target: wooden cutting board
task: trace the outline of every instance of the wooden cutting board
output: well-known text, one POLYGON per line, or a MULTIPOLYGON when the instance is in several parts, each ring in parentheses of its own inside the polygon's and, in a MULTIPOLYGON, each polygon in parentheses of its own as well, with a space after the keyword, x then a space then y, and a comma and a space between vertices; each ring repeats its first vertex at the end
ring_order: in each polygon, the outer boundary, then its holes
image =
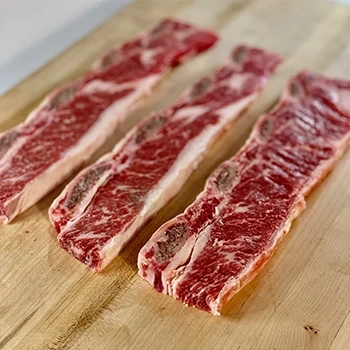
POLYGON ((234 298, 220 318, 185 306, 169 297, 157 293, 137 275, 136 258, 139 250, 156 228, 189 205, 203 187, 205 179, 220 162, 234 154, 244 142, 257 116, 275 103, 286 80, 304 67, 350 79, 350 8, 330 2, 292 1, 232 1, 222 0, 180 1, 144 0, 132 4, 64 53, 0 98, 0 131, 21 122, 33 107, 53 88, 82 74, 99 54, 105 50, 132 37, 140 30, 166 16, 173 16, 213 29, 221 34, 222 39, 214 49, 176 69, 160 85, 150 99, 124 123, 94 158, 109 150, 134 125, 152 110, 157 110, 175 100, 184 89, 202 75, 211 71, 225 59, 234 45, 241 42, 259 45, 282 55, 286 59, 262 97, 219 142, 177 196, 141 230, 138 236, 102 274, 92 275, 85 267, 59 248, 47 215, 48 206, 64 187, 58 188, 8 226, 0 225, 0 349, 187 349, 264 349, 271 350, 328 349, 333 350, 350 349, 350 234, 350 152, 346 153, 336 168, 307 199, 308 208, 294 223, 291 231, 260 275, 234 298))

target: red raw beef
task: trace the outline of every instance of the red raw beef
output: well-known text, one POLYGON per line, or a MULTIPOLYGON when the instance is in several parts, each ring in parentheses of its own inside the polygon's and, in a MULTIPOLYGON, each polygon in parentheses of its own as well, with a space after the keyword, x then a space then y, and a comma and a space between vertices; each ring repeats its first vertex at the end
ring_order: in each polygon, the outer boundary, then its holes
POLYGON ((280 241, 289 230, 292 222, 305 207, 305 197, 333 168, 349 144, 350 134, 350 82, 330 79, 307 72, 302 72, 290 81, 279 104, 271 111, 259 119, 244 147, 232 158, 221 165, 208 179, 204 190, 184 212, 160 227, 140 252, 138 262, 140 276, 147 280, 157 291, 170 295, 187 305, 219 315, 224 305, 245 285, 255 277, 272 255, 280 241))
POLYGON ((130 132, 115 148, 111 153, 104 156, 96 163, 82 171, 66 188, 49 209, 50 218, 57 231, 60 245, 72 255, 93 270, 98 271, 105 267, 120 251, 142 225, 161 208, 176 194, 218 137, 253 101, 266 84, 272 72, 281 60, 278 56, 260 49, 239 45, 233 52, 228 62, 215 73, 202 79, 195 84, 173 105, 149 117, 130 132))
POLYGON ((117 126, 135 106, 137 102, 150 93, 155 85, 166 73, 172 67, 212 46, 218 38, 215 34, 172 19, 166 19, 120 47, 110 51, 100 58, 85 76, 51 93, 29 116, 25 122, 12 129, 0 134, 0 220, 6 223, 10 222, 15 216, 34 204, 58 184, 62 182, 71 172, 89 158, 105 141, 113 132, 117 126))

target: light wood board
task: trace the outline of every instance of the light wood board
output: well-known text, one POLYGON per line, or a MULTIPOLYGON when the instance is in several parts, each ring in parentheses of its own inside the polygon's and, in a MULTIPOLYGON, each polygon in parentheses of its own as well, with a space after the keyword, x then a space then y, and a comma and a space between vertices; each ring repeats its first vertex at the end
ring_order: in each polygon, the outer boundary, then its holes
POLYGON ((0 98, 0 130, 4 130, 22 121, 28 113, 51 89, 84 73, 97 56, 107 49, 132 37, 147 26, 166 16, 173 16, 216 30, 222 37, 220 43, 212 50, 176 69, 159 85, 152 97, 125 122, 93 159, 109 150, 134 125, 151 111, 159 109, 174 101, 187 86, 219 65, 238 42, 256 44, 279 53, 285 60, 261 98, 215 146, 178 195, 152 220, 141 230, 138 236, 103 273, 94 276, 82 265, 58 247, 54 231, 48 222, 47 209, 63 187, 59 187, 32 208, 16 218, 12 224, 0 228, 0 349, 99 349, 245 349, 288 350, 315 349, 350 350, 350 266, 349 262, 350 242, 350 152, 346 153, 336 168, 307 199, 308 208, 294 223, 291 231, 260 275, 232 300, 221 318, 184 306, 171 298, 157 293, 137 275, 136 258, 139 250, 156 228, 189 205, 203 187, 205 179, 220 162, 234 154, 244 142, 256 118, 275 103, 286 80, 301 69, 306 68, 350 79, 350 9, 344 5, 320 1, 247 1, 205 0, 199 1, 145 0, 137 2, 122 10, 99 28, 0 98))

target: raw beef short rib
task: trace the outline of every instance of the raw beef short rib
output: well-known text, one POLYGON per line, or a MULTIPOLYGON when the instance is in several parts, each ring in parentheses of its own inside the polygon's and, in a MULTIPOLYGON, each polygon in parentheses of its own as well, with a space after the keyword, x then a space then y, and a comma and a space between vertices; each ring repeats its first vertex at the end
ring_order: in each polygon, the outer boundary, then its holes
POLYGON ((72 255, 95 271, 101 270, 114 258, 140 227, 177 193, 217 138, 252 102, 266 84, 272 72, 281 60, 274 54, 255 48, 240 46, 234 50, 229 62, 212 75, 202 79, 195 84, 173 105, 149 117, 130 132, 115 148, 111 153, 104 156, 98 162, 84 170, 72 181, 55 201, 49 211, 50 218, 57 231, 60 245, 72 255))
POLYGON ((136 102, 150 93, 153 88, 172 66, 211 47, 217 39, 215 34, 171 19, 167 19, 154 26, 134 39, 102 56, 85 76, 51 93, 29 116, 25 122, 12 129, 0 134, 0 219, 5 223, 10 222, 15 216, 34 204, 69 175, 76 168, 89 158, 105 141, 113 132, 117 126, 135 106, 136 102))
POLYGON ((314 187, 334 166, 349 144, 350 134, 350 82, 330 79, 307 72, 303 72, 290 81, 279 104, 270 112, 259 119, 244 147, 232 158, 221 165, 208 179, 204 190, 184 212, 160 227, 140 252, 138 260, 139 274, 158 291, 172 296, 187 305, 219 315, 224 305, 245 285, 254 278, 271 256, 284 235, 289 231, 292 221, 305 207, 305 197, 314 187))

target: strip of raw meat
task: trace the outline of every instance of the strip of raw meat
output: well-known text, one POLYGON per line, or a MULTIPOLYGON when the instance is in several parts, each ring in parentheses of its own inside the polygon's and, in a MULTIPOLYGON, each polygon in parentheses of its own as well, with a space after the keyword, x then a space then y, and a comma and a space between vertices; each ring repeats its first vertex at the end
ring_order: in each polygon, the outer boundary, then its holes
POLYGON ((240 152, 220 166, 208 179, 204 191, 197 197, 196 201, 181 214, 163 225, 140 251, 138 260, 139 274, 158 291, 170 295, 188 305, 219 315, 224 305, 245 285, 254 278, 268 260, 285 234, 289 231, 292 221, 305 207, 304 197, 334 166, 349 144, 350 134, 350 82, 326 78, 307 72, 302 72, 290 81, 280 102, 273 110, 259 119, 250 137, 240 152))
POLYGON ((212 75, 201 79, 180 98, 178 102, 162 111, 151 116, 131 131, 113 151, 79 174, 55 201, 50 209, 50 219, 59 233, 58 237, 60 245, 76 258, 97 272, 105 267, 119 252, 146 220, 156 213, 169 199, 175 195, 217 138, 257 96, 267 82, 270 75, 281 60, 278 56, 259 49, 239 46, 233 52, 229 62, 212 75))
POLYGON ((34 204, 53 188, 62 181, 77 167, 89 158, 113 132, 118 125, 143 97, 149 94, 155 85, 166 73, 172 67, 212 46, 218 38, 215 34, 171 19, 166 19, 119 48, 111 50, 99 59, 85 76, 70 84, 53 92, 32 112, 24 123, 0 135, 0 219, 7 224, 18 214, 34 204))

